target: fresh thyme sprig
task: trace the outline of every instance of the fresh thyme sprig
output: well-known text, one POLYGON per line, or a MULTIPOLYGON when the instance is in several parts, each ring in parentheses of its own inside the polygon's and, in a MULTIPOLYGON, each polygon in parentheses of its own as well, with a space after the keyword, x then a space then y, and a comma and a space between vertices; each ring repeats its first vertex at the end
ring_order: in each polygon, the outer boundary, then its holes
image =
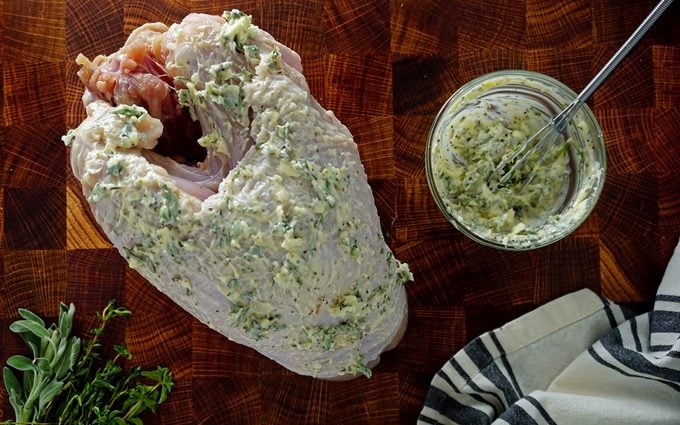
POLYGON ((81 353, 81 339, 70 335, 76 307, 61 304, 58 323, 46 328, 43 319, 25 309, 18 310, 22 319, 10 325, 10 330, 19 334, 31 349, 34 359, 19 355, 8 358, 8 365, 22 374, 21 379, 8 367, 3 368, 3 378, 15 416, 15 421, 0 422, 0 425, 77 425, 143 425, 139 415, 146 411, 156 412, 159 405, 165 402, 173 387, 172 374, 168 369, 160 366, 153 370, 143 370, 139 365, 126 370, 120 363, 133 357, 124 345, 113 345, 116 356, 105 361, 101 358, 101 338, 109 321, 118 317, 128 317, 131 311, 115 305, 115 301, 110 301, 101 313, 96 313, 100 324, 91 331, 93 337, 87 341, 81 353))

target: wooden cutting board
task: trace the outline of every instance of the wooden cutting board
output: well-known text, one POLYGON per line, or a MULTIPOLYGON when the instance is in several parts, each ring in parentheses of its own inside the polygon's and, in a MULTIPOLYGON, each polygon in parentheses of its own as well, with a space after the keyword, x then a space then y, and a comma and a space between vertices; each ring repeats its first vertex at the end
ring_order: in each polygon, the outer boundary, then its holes
MULTIPOLYGON (((680 5, 675 3, 590 102, 604 130, 609 162, 606 184, 595 212, 575 234, 550 247, 526 253, 509 253, 481 247, 462 236, 441 217, 428 191, 423 162, 426 134, 437 110, 459 85, 484 73, 509 68, 529 69, 549 74, 579 91, 647 14, 655 1, 579 0, 277 0, 123 0, 1 0, 2 120, 0 158, 0 362, 24 347, 7 329, 21 306, 54 319, 59 301, 74 302, 78 310, 78 329, 84 333, 93 323, 92 315, 114 297, 133 310, 133 317, 117 326, 110 337, 124 339, 137 362, 147 366, 166 364, 174 373, 177 387, 151 424, 390 424, 415 422, 431 378, 447 359, 474 337, 567 292, 587 288, 640 311, 649 307, 680 230, 680 5), (81 52, 89 56, 116 51, 135 27, 147 21, 177 22, 189 12, 220 13, 235 7, 253 15, 254 22, 300 53, 311 90, 320 103, 337 114, 354 134, 374 192, 385 236, 398 257, 411 265, 416 281, 408 285, 409 327, 400 347, 384 355, 372 378, 334 384, 295 375, 248 349, 232 343, 191 318, 129 268, 96 227, 71 172, 60 136, 84 117, 74 59, 81 52)), ((0 420, 11 416, 3 387, 0 391, 0 420)))

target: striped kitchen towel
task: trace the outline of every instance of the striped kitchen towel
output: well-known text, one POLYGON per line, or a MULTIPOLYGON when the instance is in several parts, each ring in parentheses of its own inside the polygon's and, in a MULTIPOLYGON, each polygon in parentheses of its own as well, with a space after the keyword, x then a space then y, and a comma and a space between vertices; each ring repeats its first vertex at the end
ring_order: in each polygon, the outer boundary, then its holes
POLYGON ((453 356, 433 379, 417 424, 556 424, 560 425, 619 424, 680 424, 680 243, 676 248, 658 290, 653 311, 634 317, 618 306, 586 289, 559 298, 493 331, 483 334, 453 356))

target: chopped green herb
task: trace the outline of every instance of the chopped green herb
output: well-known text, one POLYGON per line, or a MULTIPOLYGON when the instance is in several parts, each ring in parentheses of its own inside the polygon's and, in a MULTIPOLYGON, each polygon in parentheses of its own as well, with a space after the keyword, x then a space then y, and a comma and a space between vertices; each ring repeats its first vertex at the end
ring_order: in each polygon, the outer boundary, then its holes
POLYGON ((274 69, 280 67, 280 52, 278 47, 274 47, 274 49, 271 53, 269 59, 268 68, 270 69, 274 69))
POLYGON ((372 374, 372 370, 366 365, 364 361, 363 356, 358 355, 355 363, 349 369, 349 373, 356 374, 360 373, 367 377, 367 378, 371 378, 372 374))
POLYGON ((119 161, 114 164, 108 166, 106 172, 107 174, 115 176, 120 176, 124 168, 124 163, 123 161, 119 161))
POLYGON ((248 45, 244 45, 244 50, 246 57, 250 63, 256 64, 258 63, 260 59, 260 54, 259 49, 256 45, 250 44, 246 44, 248 45))
POLYGON ((397 267, 397 279, 398 283, 403 284, 413 281, 414 277, 407 264, 405 263, 399 263, 397 267))
POLYGON ((161 194, 164 202, 160 209, 159 215, 160 213, 161 224, 175 224, 178 222, 180 214, 178 198, 167 186, 162 189, 161 194))
POLYGON ((121 116, 139 118, 143 116, 146 112, 141 107, 134 105, 125 105, 114 109, 113 113, 121 116))

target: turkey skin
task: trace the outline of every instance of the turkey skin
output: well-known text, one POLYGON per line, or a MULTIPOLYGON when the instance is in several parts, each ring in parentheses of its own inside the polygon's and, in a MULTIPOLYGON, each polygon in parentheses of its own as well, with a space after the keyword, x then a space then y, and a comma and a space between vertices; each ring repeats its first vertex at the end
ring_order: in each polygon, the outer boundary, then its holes
POLYGON ((353 136, 333 113, 322 108, 310 94, 298 55, 255 25, 247 14, 234 10, 219 16, 192 14, 170 27, 155 22, 136 29, 118 52, 91 60, 79 55, 87 118, 63 138, 70 149, 71 166, 99 226, 134 270, 196 318, 229 339, 252 348, 295 373, 326 379, 340 379, 368 375, 382 352, 395 346, 404 332, 407 315, 405 283, 413 278, 406 264, 398 261, 384 241, 374 200, 353 136), (198 129, 196 138, 191 139, 191 127, 198 129))

